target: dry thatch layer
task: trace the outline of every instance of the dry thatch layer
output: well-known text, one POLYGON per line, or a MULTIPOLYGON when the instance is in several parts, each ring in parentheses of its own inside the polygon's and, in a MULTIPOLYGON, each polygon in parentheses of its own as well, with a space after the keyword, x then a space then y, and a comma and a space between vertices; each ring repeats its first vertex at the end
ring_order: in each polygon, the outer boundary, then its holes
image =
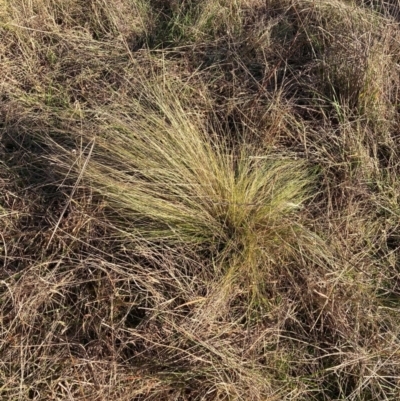
POLYGON ((366 1, 258 0, 125 0, 111 1, 0 0, 0 329, 0 400, 109 400, 134 401, 289 400, 396 400, 400 398, 400 222, 399 15, 397 2, 366 1))

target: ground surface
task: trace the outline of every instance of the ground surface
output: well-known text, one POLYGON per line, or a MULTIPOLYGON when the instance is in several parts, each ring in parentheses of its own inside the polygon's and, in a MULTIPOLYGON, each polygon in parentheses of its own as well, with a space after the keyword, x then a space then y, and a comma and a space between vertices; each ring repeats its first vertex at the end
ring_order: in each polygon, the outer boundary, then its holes
POLYGON ((0 400, 173 401, 260 400, 400 400, 400 105, 400 9, 397 1, 293 0, 89 0, 0 0, 0 400))

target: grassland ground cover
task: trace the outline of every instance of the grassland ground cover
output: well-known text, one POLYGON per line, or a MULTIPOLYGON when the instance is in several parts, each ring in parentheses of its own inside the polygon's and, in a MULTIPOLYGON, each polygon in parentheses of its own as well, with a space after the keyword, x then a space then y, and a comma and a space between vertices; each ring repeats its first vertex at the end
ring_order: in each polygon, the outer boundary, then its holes
POLYGON ((400 12, 398 1, 330 0, 63 0, 0 0, 0 400, 165 401, 258 401, 399 400, 400 396, 400 12))

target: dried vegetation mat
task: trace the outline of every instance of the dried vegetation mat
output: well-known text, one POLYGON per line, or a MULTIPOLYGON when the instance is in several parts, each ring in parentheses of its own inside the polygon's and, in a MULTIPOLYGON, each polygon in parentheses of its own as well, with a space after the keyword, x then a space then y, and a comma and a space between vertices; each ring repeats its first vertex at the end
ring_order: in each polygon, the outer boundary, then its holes
POLYGON ((0 0, 0 400, 163 401, 259 401, 400 400, 400 27, 400 10, 396 1, 298 0, 126 0, 110 1, 0 0))

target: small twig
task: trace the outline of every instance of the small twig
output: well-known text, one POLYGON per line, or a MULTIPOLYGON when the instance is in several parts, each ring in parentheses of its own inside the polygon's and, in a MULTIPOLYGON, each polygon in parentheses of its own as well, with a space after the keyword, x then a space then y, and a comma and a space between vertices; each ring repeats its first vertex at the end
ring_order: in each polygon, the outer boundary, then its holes
POLYGON ((62 211, 57 223, 46 247, 46 249, 48 249, 52 241, 64 215, 66 211, 71 203, 72 199, 79 184, 83 177, 84 172, 90 159, 95 143, 95 142, 94 138, 87 157, 81 170, 67 202, 63 210, 62 211))

